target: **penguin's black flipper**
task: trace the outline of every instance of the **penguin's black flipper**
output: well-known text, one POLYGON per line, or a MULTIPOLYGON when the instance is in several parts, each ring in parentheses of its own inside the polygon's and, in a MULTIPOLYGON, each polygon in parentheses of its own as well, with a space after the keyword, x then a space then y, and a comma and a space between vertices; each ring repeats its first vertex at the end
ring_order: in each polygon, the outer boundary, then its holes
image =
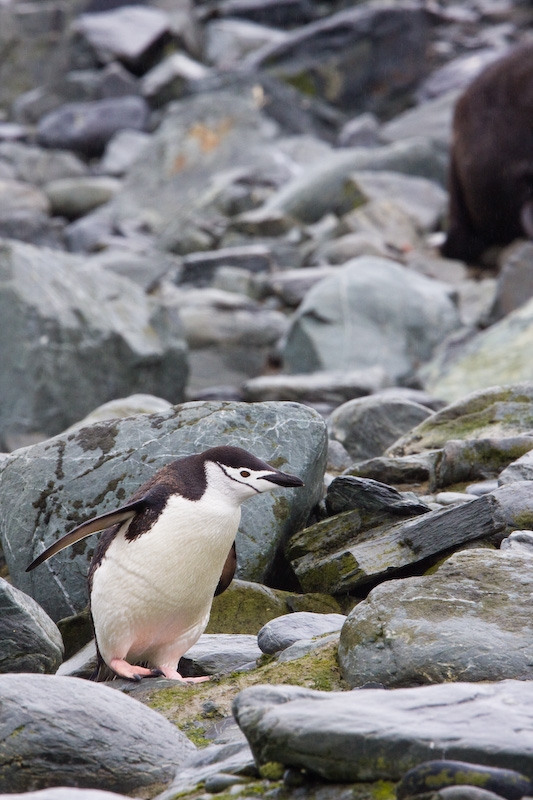
POLYGON ((147 497, 143 497, 112 512, 107 512, 81 524, 65 535, 45 550, 26 568, 26 572, 29 572, 60 551, 80 540, 92 534, 103 530, 116 524, 129 520, 146 507, 147 501, 147 497))

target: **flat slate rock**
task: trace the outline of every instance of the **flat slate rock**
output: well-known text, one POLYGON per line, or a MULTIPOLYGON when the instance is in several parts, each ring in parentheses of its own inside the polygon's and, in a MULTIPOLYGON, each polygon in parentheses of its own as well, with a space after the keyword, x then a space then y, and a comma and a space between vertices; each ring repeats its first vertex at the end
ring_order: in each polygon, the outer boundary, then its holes
POLYGON ((294 686, 256 686, 245 689, 235 699, 233 709, 238 723, 247 737, 258 764, 277 761, 287 767, 305 768, 328 780, 349 782, 385 780, 399 780, 408 770, 438 754, 448 759, 474 762, 478 764, 515 770, 529 777, 533 774, 533 683, 525 681, 506 680, 494 683, 449 683, 397 690, 370 689, 348 692, 321 692, 294 686))
POLYGON ((185 677, 203 676, 219 673, 231 673, 251 663, 255 663, 262 653, 257 643, 257 636, 250 634, 203 634, 200 638, 181 659, 179 665, 179 671, 185 677))
POLYGON ((502 504, 491 495, 485 495, 462 505, 429 512, 408 520, 394 523, 389 521, 365 530, 365 515, 358 510, 348 511, 326 519, 300 531, 291 538, 286 547, 286 554, 304 591, 339 593, 351 590, 408 566, 467 542, 503 532, 507 526, 502 504))
POLYGON ((108 687, 76 678, 41 675, 0 675, 0 702, 2 709, 0 724, 0 791, 21 792, 54 786, 73 786, 131 793, 172 780, 178 768, 194 755, 196 748, 179 729, 156 712, 127 696, 108 687))
POLYGON ((207 401, 182 404, 160 413, 106 421, 59 436, 15 453, 0 464, 0 537, 13 583, 36 599, 53 619, 57 620, 82 610, 87 602, 85 575, 97 542, 97 536, 85 538, 73 548, 68 548, 30 573, 24 572, 28 563, 50 544, 83 520, 122 506, 133 492, 156 471, 173 460, 218 445, 239 445, 290 473, 300 475, 306 487, 264 494, 243 505, 240 531, 237 536, 238 577, 263 582, 278 549, 288 535, 304 524, 311 510, 321 497, 327 447, 325 423, 317 413, 305 406, 289 403, 261 403, 253 404, 207 401))
POLYGON ((342 632, 339 648, 339 663, 342 675, 350 686, 360 686, 372 680, 388 687, 401 687, 446 681, 492 681, 509 679, 533 680, 533 625, 531 617, 531 596, 533 592, 533 551, 521 546, 516 536, 513 546, 500 551, 484 548, 473 548, 456 553, 448 559, 432 574, 385 582, 371 591, 367 598, 355 607, 348 617, 342 632))

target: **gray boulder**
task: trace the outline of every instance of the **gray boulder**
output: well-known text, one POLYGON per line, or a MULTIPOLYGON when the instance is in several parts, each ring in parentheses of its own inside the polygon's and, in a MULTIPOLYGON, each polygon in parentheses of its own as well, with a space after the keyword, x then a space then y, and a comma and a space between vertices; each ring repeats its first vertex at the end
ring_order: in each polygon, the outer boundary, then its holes
POLYGON ((271 654, 284 650, 300 640, 305 640, 340 630, 347 618, 341 614, 321 614, 309 612, 297 612, 292 614, 279 617, 267 622, 259 632, 257 638, 257 643, 263 653, 271 654))
POLYGON ((56 251, 35 248, 26 244, 5 241, 0 244, 0 315, 3 321, 0 332, 0 347, 4 355, 0 363, 0 387, 2 398, 0 417, 0 437, 36 431, 54 434, 80 419, 100 404, 116 397, 149 390, 177 403, 182 399, 187 375, 186 353, 179 320, 131 281, 85 264, 80 257, 56 251))
MULTIPOLYGON (((493 440, 529 436, 533 428, 533 383, 528 382, 506 385, 496 385, 476 391, 451 403, 428 418, 402 437, 388 449, 387 454, 391 456, 406 456, 442 448, 451 440, 493 440)), ((523 455, 523 450, 515 455, 523 455)))
POLYGON ((378 396, 355 398, 341 405, 332 412, 327 421, 329 436, 342 444, 356 462, 379 456, 402 435, 417 425, 432 413, 428 408, 410 400, 399 397, 378 396))
POLYGON ((198 641, 182 658, 179 663, 178 669, 184 677, 199 676, 222 673, 231 673, 251 663, 255 666, 255 662, 262 654, 255 635, 247 634, 203 634, 198 641))
POLYGON ((60 148, 72 150, 89 157, 101 156, 106 145, 117 132, 124 129, 145 130, 148 119, 148 106, 144 99, 134 95, 101 100, 66 104, 44 116, 37 127, 37 139, 40 145, 47 148, 60 148))
POLYGON ((400 779, 407 770, 442 753, 448 758, 515 770, 529 776, 532 772, 531 737, 529 732, 533 723, 533 685, 526 681, 507 680, 502 682, 480 684, 454 683, 394 690, 372 689, 350 692, 321 692, 294 686, 259 686, 247 688, 239 694, 234 702, 234 713, 239 725, 246 735, 258 764, 277 762, 289 767, 304 768, 331 781, 353 782, 400 779))
POLYGON ((34 597, 56 621, 83 609, 87 602, 85 574, 96 545, 96 537, 86 538, 73 549, 66 549, 31 573, 25 573, 26 566, 37 554, 68 530, 83 520, 123 505, 134 491, 158 469, 173 460, 218 445, 229 444, 242 446, 303 479, 306 485, 303 489, 264 494, 243 505, 240 531, 237 537, 238 577, 264 582, 278 549, 289 535, 304 524, 311 510, 321 497, 327 445, 325 425, 317 413, 303 406, 287 403, 259 403, 253 405, 223 402, 193 402, 174 407, 166 412, 98 423, 16 452, 0 466, 0 535, 13 583, 34 597))
POLYGON ((11 674, 0 676, 0 695, 3 712, 0 722, 0 791, 21 792, 56 786, 71 786, 132 793, 170 781, 178 768, 195 753, 195 747, 178 729, 158 713, 121 693, 103 685, 68 677, 11 674))
POLYGON ((497 385, 510 384, 533 380, 533 366, 530 355, 533 344, 533 298, 490 327, 475 334, 453 352, 444 350, 423 371, 423 379, 428 390, 451 402, 459 400, 469 393, 497 385))
POLYGON ((0 654, 0 673, 17 672, 54 673, 62 661, 64 647, 61 634, 53 621, 33 599, 0 577, 0 639, 1 643, 0 654))
POLYGON ((455 554, 444 562, 434 574, 384 583, 374 589, 350 614, 342 631, 339 649, 339 663, 343 676, 351 686, 359 686, 375 680, 388 688, 448 681, 493 681, 511 678, 527 681, 533 677, 532 625, 530 611, 530 599, 533 586, 531 552, 512 548, 500 551, 477 548, 455 554))
POLYGON ((112 207, 116 222, 132 220, 145 225, 159 235, 166 248, 182 254, 213 248, 218 242, 218 236, 224 229, 223 218, 217 206, 217 198, 220 192, 216 178, 218 171, 248 168, 267 169, 270 175, 279 172, 279 161, 268 145, 277 129, 259 112, 251 87, 244 90, 208 92, 179 101, 171 105, 162 123, 143 151, 143 157, 137 160, 128 172, 123 189, 113 201, 112 207))
POLYGON ((337 275, 320 282, 311 289, 293 317, 282 354, 287 372, 304 373, 327 369, 359 369, 381 365, 395 382, 412 375, 419 364, 429 360, 438 343, 460 323, 446 285, 409 272, 395 262, 377 257, 362 257, 349 262, 339 270, 337 275))

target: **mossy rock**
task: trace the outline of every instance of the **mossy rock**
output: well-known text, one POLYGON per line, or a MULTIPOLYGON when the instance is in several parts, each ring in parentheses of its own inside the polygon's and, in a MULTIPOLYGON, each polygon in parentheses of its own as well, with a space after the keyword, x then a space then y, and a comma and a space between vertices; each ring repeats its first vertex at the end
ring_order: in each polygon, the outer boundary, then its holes
POLYGON ((329 595, 320 593, 298 594, 268 587, 261 584, 236 579, 224 593, 214 599, 210 621, 205 633, 244 634, 256 634, 271 619, 296 611, 312 611, 320 613, 340 612, 340 607, 337 601, 329 595))
POLYGON ((441 448, 450 440, 458 440, 508 438, 530 433, 533 428, 533 381, 504 386, 496 386, 475 392, 435 413, 422 422, 388 449, 387 456, 403 456, 441 448))

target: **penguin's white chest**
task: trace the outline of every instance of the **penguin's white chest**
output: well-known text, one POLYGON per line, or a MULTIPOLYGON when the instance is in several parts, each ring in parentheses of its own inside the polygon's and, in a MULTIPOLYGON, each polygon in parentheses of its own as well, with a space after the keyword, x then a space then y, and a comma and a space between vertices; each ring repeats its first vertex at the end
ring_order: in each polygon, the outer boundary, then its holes
POLYGON ((108 663, 111 658, 122 658, 154 660, 160 665, 164 659, 174 662, 196 641, 207 625, 212 599, 226 559, 235 538, 240 519, 240 506, 226 501, 214 493, 206 492, 200 501, 191 501, 179 496, 171 496, 152 528, 132 541, 125 539, 126 522, 110 545, 101 563, 94 572, 91 596, 91 607, 98 644, 103 658, 108 663))

